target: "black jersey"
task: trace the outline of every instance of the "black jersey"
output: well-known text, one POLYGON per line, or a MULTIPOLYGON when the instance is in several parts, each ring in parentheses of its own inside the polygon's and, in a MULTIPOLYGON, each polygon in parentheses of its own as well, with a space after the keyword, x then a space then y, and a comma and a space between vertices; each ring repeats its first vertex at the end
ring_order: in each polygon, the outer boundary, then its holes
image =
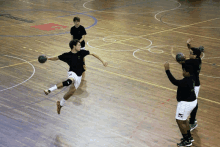
MULTIPOLYGON (((82 36, 87 34, 85 28, 84 27, 80 25, 77 29, 74 25, 71 29, 70 32, 70 34, 75 38, 73 39, 77 39, 79 40, 83 37, 82 36)), ((84 39, 81 43, 81 47, 85 47, 85 42, 84 39)))
POLYGON ((57 57, 61 60, 65 62, 69 65, 70 69, 69 67, 69 71, 72 71, 76 73, 78 75, 76 76, 81 76, 84 71, 85 71, 83 67, 83 59, 85 56, 90 54, 90 52, 85 50, 81 50, 76 53, 68 52, 63 54, 57 57))
POLYGON ((189 65, 193 67, 193 73, 195 77, 195 86, 200 86, 199 74, 201 69, 201 66, 202 62, 200 57, 195 59, 189 59, 184 61, 186 62, 182 64, 182 68, 184 71, 185 67, 185 66, 189 65))
POLYGON ((171 73, 170 70, 166 70, 166 73, 168 77, 172 84, 176 85, 177 87, 178 85, 177 91, 177 95, 176 97, 178 102, 181 101, 186 101, 190 102, 196 100, 196 96, 194 91, 195 81, 194 82, 195 78, 194 76, 186 77, 185 77, 181 80, 176 80, 171 73))

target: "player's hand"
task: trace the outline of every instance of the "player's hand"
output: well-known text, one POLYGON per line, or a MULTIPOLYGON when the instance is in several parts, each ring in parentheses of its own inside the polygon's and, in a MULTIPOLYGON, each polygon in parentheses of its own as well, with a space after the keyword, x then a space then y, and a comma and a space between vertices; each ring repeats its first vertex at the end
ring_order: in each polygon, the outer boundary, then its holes
POLYGON ((193 39, 193 38, 189 38, 187 41, 188 45, 193 39))
POLYGON ((169 70, 169 62, 167 62, 164 64, 165 70, 169 70))
POLYGON ((108 64, 108 63, 104 61, 103 64, 106 68, 108 64))

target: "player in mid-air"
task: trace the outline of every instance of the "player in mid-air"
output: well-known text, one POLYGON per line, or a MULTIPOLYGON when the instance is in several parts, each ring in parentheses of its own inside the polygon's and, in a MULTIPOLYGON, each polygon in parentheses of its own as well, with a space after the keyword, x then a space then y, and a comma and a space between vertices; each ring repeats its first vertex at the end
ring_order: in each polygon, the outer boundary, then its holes
POLYGON ((57 89, 60 89, 64 87, 65 86, 70 86, 69 90, 64 96, 61 100, 62 101, 57 101, 57 113, 60 114, 61 109, 64 105, 65 101, 69 99, 74 93, 79 86, 81 82, 82 76, 83 71, 84 73, 83 62, 83 58, 88 55, 91 55, 95 57, 100 60, 103 64, 105 66, 107 66, 107 62, 104 62, 100 57, 95 54, 91 53, 88 51, 84 50, 80 50, 81 46, 79 40, 75 39, 71 41, 70 40, 69 46, 71 49, 71 51, 69 52, 63 53, 63 54, 56 57, 51 57, 46 59, 54 61, 60 60, 67 63, 69 66, 68 78, 67 80, 57 84, 50 88, 46 90, 44 90, 45 94, 47 95, 53 91, 57 89))

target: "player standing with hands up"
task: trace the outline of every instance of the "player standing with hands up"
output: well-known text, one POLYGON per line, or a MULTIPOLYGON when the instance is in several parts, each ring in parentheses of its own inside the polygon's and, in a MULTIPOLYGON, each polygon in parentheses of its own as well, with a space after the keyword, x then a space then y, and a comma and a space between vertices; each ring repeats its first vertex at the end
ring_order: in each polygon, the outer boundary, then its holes
POLYGON ((195 79, 194 75, 193 74, 193 68, 190 66, 185 66, 183 73, 184 78, 180 80, 176 80, 173 76, 170 71, 169 64, 167 61, 164 65, 166 73, 171 83, 177 86, 178 86, 177 91, 177 95, 176 97, 178 102, 176 112, 176 121, 182 134, 183 138, 180 143, 176 144, 180 147, 187 146, 191 146, 193 141, 194 141, 191 135, 190 130, 189 124, 187 120, 188 117, 192 111, 196 106, 197 105, 197 101, 196 96, 194 91, 195 79))

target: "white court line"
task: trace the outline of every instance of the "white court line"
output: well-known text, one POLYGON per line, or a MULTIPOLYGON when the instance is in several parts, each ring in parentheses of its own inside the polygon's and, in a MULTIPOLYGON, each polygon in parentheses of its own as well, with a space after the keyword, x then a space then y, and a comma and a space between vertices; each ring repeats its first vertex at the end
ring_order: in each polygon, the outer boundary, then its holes
MULTIPOLYGON (((164 63, 162 62, 155 62, 147 60, 142 60, 144 59, 139 58, 136 56, 135 55, 136 52, 140 51, 140 49, 138 49, 134 51, 133 54, 133 55, 135 58, 144 62, 153 63, 164 63)), ((198 74, 204 76, 211 78, 220 78, 220 77, 210 76, 203 74, 198 74)), ((151 51, 149 49, 156 47, 159 47, 159 46, 151 46, 148 50, 150 53, 151 51)), ((203 58, 205 57, 205 53, 202 54, 204 55, 200 58, 202 59, 206 59, 208 58, 203 58)), ((160 48, 162 46, 172 46, 170 45, 161 45, 160 44, 160 48)), ((215 58, 220 58, 220 57, 212 57, 215 58)), ((172 64, 178 64, 176 63, 169 63, 172 64)), ((146 50, 141 50, 144 51, 146 50)), ((153 52, 156 53, 158 52, 153 52)))
MULTIPOLYGON (((151 13, 162 12, 160 11, 146 12, 142 13, 127 13, 113 12, 109 12, 97 10, 88 8, 85 6, 87 3, 94 1, 95 0, 91 0, 89 1, 84 3, 83 6, 84 8, 89 10, 103 13, 110 13, 123 14, 144 14, 151 13)), ((180 7, 181 5, 179 2, 171 0, 171 1, 179 3, 179 6, 173 9, 176 9, 180 7)), ((171 8, 170 10, 172 10, 171 8)))
MULTIPOLYGON (((149 49, 146 50, 152 53, 155 54, 157 53, 158 54, 164 53, 164 51, 160 49, 156 49, 154 50, 159 50, 162 52, 152 52, 151 49, 151 48, 160 47, 168 46, 172 46, 174 45, 160 45, 156 46, 150 46, 149 49)), ((155 62, 147 60, 142 60, 144 59, 138 58, 139 57, 135 56, 135 53, 139 51, 141 49, 138 49, 134 51, 133 54, 133 55, 135 58, 144 62, 155 63, 165 63, 163 62, 155 62)), ((187 48, 185 46, 175 46, 176 47, 180 47, 187 48)), ((178 64, 176 63, 168 63, 171 64, 178 64)), ((145 50, 141 50, 144 51, 145 51, 145 50)), ((170 49, 171 51, 171 48, 170 49)))
POLYGON ((205 76, 211 78, 220 78, 220 77, 209 76, 207 75, 201 74, 199 75, 205 76))
POLYGON ((203 58, 205 59, 209 59, 220 58, 220 57, 211 57, 207 58, 203 58))
POLYGON ((156 16, 154 16, 156 20, 160 21, 161 20, 157 19, 157 15, 161 13, 163 13, 169 11, 175 10, 179 8, 180 6, 181 8, 181 3, 180 3, 176 1, 173 1, 179 3, 179 4, 180 5, 175 8, 167 10, 161 11, 156 14, 154 15, 156 16))
MULTIPOLYGON (((157 17, 157 15, 161 13, 163 13, 169 11, 178 10, 176 9, 169 9, 171 10, 162 11, 158 13, 155 15, 155 19, 165 24, 169 25, 178 26, 176 27, 185 26, 183 25, 173 23, 169 23, 162 20, 162 18, 160 18, 160 21, 157 17)), ((198 27, 192 26, 190 27, 201 28, 205 28, 203 29, 208 28, 206 29, 213 28, 220 28, 220 27, 198 27)), ((177 8, 180 9, 184 9, 197 8, 201 8, 203 7, 189 7, 187 8, 177 8)), ((203 8, 208 8, 209 7, 205 7, 203 8)), ((209 9, 211 9, 210 7, 209 9)))
POLYGON ((29 62, 25 60, 20 58, 7 55, 4 55, 4 56, 12 58, 15 58, 26 62, 31 65, 33 69, 33 73, 32 74, 29 78, 22 82, 18 84, 11 87, 10 87, 0 90, 0 92, 3 91, 10 89, 11 89, 20 85, 26 82, 32 78, 35 73, 35 67, 29 62))
MULTIPOLYGON (((90 42, 94 40, 101 39, 98 37, 96 38, 91 40, 87 42, 87 45, 92 48, 95 48, 99 50, 112 51, 133 51, 137 49, 129 50, 112 50, 100 49, 96 47, 91 46, 89 43, 90 42)), ((131 37, 137 38, 141 38, 146 40, 150 42, 150 45, 149 45, 144 48, 147 48, 151 46, 152 45, 152 41, 148 39, 137 36, 133 36, 131 37)), ((109 35, 114 37, 117 36, 124 36, 128 37, 130 36, 124 35, 109 35)), ((103 42, 107 42, 105 40, 105 36, 103 39, 102 37, 103 42)), ((116 41, 113 41, 116 43, 118 42, 115 42, 118 40, 116 39, 115 38, 116 41)), ((106 38, 107 40, 107 37, 106 38)))

